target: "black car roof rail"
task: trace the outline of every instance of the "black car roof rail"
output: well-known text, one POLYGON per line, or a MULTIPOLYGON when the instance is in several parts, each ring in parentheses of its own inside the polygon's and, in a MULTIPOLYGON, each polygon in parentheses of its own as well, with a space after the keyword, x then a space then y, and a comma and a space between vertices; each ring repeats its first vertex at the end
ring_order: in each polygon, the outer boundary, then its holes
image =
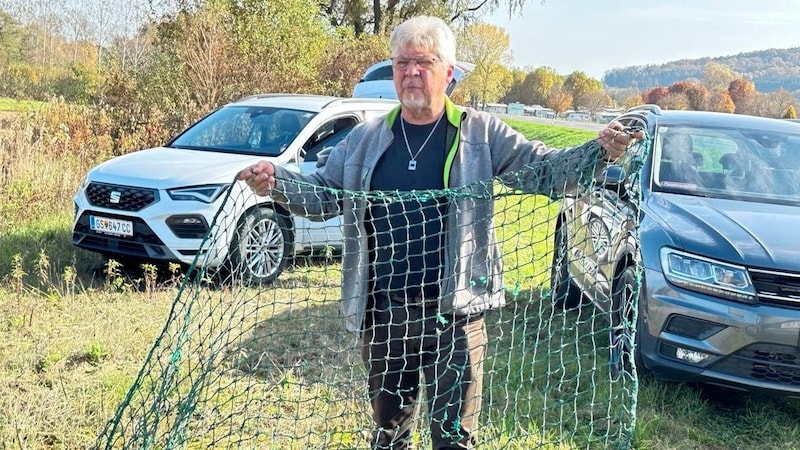
POLYGON ((368 102, 366 103, 381 103, 398 102, 395 100, 389 99, 367 98, 338 97, 327 95, 306 94, 296 93, 264 93, 260 94, 254 94, 245 96, 234 101, 233 103, 235 103, 247 100, 256 99, 276 97, 284 97, 299 96, 310 97, 331 98, 323 107, 327 107, 332 104, 337 103, 368 102))
POLYGON ((234 103, 246 100, 263 98, 280 97, 293 97, 297 96, 310 97, 334 97, 329 95, 306 94, 298 93, 261 93, 259 94, 254 94, 245 96, 233 101, 234 103))
POLYGON ((655 114, 659 115, 662 113, 662 109, 658 105, 654 104, 642 104, 630 108, 625 112, 644 111, 649 111, 655 114))
POLYGON ((261 93, 259 94, 254 94, 245 96, 235 100, 236 102, 246 100, 260 98, 265 98, 291 95, 293 94, 281 93, 261 93))

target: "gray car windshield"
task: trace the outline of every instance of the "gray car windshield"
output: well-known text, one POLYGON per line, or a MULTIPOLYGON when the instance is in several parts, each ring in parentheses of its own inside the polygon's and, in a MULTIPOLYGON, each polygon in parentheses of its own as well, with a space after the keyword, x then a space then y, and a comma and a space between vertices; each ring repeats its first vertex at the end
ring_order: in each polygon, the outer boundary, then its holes
POLYGON ((207 116, 176 138, 169 146, 178 148, 235 153, 242 153, 267 156, 278 156, 295 140, 302 129, 315 116, 313 112, 279 108, 246 106, 230 106, 218 110, 207 116))
POLYGON ((800 134, 791 134, 732 128, 702 128, 698 127, 662 126, 658 131, 653 154, 653 187, 654 191, 679 192, 708 197, 735 198, 757 201, 772 201, 796 203, 800 197, 800 134))

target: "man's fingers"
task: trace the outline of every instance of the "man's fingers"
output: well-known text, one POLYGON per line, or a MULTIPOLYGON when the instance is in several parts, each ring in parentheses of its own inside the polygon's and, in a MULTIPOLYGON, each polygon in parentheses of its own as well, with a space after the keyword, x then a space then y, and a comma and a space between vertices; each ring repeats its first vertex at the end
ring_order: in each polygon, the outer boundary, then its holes
POLYGON ((237 179, 245 182, 253 192, 260 196, 266 196, 270 194, 276 183, 274 172, 274 167, 270 163, 260 162, 244 169, 237 175, 237 179))
POLYGON ((239 172, 238 176, 237 174, 237 179, 240 180, 244 181, 248 181, 253 178, 255 174, 254 175, 253 169, 252 167, 248 167, 239 172))

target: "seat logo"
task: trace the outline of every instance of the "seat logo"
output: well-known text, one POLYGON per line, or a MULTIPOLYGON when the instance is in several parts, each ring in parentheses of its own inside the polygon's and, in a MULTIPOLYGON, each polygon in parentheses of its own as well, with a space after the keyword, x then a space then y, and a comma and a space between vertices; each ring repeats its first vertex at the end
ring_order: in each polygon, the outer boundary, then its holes
POLYGON ((120 202, 121 196, 121 192, 117 191, 111 191, 109 199, 110 203, 114 204, 118 204, 120 202))

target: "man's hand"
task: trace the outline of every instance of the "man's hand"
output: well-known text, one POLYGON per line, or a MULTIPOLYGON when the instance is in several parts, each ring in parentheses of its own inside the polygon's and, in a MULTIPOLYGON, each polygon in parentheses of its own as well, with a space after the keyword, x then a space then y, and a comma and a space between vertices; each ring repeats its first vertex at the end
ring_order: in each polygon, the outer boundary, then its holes
POLYGON ((612 121, 603 129, 598 134, 598 140, 601 145, 606 151, 606 160, 610 162, 615 161, 625 154, 626 150, 632 146, 638 140, 645 137, 643 130, 627 130, 620 122, 612 121))
POLYGON ((244 169, 237 175, 237 179, 244 181, 258 196, 266 196, 270 194, 275 185, 275 168, 272 163, 265 161, 259 161, 259 162, 244 169))

